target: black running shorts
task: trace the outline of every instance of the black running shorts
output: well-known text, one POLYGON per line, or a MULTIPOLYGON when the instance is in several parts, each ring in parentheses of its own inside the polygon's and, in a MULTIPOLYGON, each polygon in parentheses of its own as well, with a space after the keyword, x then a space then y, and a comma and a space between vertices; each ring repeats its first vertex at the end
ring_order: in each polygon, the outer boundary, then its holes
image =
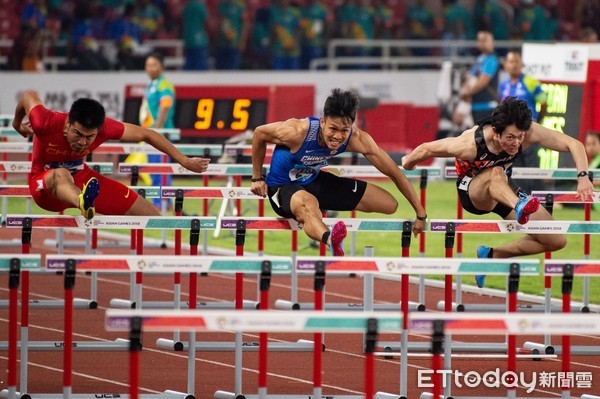
POLYGON ((290 205, 291 198, 296 191, 305 190, 312 194, 317 198, 321 210, 342 211, 354 210, 362 198, 367 187, 367 183, 360 180, 342 177, 337 176, 327 172, 321 171, 314 181, 304 186, 296 184, 291 184, 280 186, 272 186, 268 187, 268 196, 272 207, 277 214, 283 217, 293 218, 290 205))

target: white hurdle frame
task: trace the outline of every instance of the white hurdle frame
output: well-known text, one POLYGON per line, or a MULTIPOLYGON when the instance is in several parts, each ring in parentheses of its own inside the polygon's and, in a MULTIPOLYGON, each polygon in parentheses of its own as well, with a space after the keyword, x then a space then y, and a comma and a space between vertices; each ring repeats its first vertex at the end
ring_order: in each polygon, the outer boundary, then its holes
MULTIPOLYGON (((447 275, 480 274, 485 272, 489 274, 510 275, 511 265, 518 264, 520 270, 519 275, 539 275, 540 269, 540 264, 538 260, 483 259, 458 258, 454 259, 446 258, 416 258, 406 257, 396 258, 378 257, 374 258, 354 257, 298 257, 296 267, 300 273, 309 273, 314 272, 317 261, 325 262, 326 274, 347 274, 351 272, 369 274, 375 276, 379 274, 398 275, 407 276, 411 274, 428 275, 436 275, 443 274, 447 275)), ((405 325, 401 333, 401 342, 380 342, 379 345, 384 347, 386 351, 400 350, 400 394, 406 398, 408 389, 406 385, 408 373, 408 352, 413 351, 425 352, 429 349, 427 344, 421 345, 408 342, 408 331, 405 325)), ((446 357, 450 363, 451 350, 488 351, 507 351, 508 344, 493 344, 489 343, 478 345, 472 343, 466 344, 452 343, 450 335, 450 345, 446 346, 446 357)), ((407 307, 400 303, 397 310, 407 309, 403 315, 406 319, 410 314, 407 307)), ((372 295, 369 303, 365 303, 365 309, 372 309, 372 295)), ((451 392, 449 390, 445 392, 446 396, 450 396, 451 392)))
MULTIPOLYGON (((585 334, 589 335, 590 331, 600 331, 600 314, 528 314, 524 315, 516 313, 494 314, 486 314, 464 313, 441 313, 437 314, 425 313, 412 313, 408 321, 410 331, 416 333, 427 333, 433 330, 434 321, 443 321, 445 334, 478 335, 543 335, 547 333, 569 336, 579 334, 585 334)), ((489 397, 489 399, 516 398, 515 388, 509 387, 507 397, 489 397)), ((570 389, 563 389, 561 393, 562 399, 571 399, 570 389)), ((433 395, 429 393, 422 393, 419 399, 434 399, 433 395)), ((477 397, 453 396, 454 399, 474 399, 477 397)))
MULTIPOLYGON (((346 312, 290 311, 267 310, 256 312, 244 310, 219 312, 213 311, 181 311, 177 312, 145 310, 141 311, 121 310, 114 310, 108 309, 106 313, 106 328, 111 331, 126 331, 130 328, 132 318, 136 317, 141 319, 142 329, 149 331, 171 331, 173 327, 178 325, 177 320, 181 320, 181 328, 191 331, 233 331, 237 333, 250 332, 262 333, 273 332, 312 332, 316 333, 333 332, 360 333, 365 331, 369 320, 373 319, 377 320, 379 331, 400 331, 402 324, 402 317, 380 312, 364 312, 353 314, 346 312), (162 318, 170 319, 172 323, 160 322, 162 318)), ((268 395, 266 386, 262 387, 259 380, 257 395, 242 395, 241 391, 232 392, 222 391, 215 392, 215 399, 229 399, 243 397, 249 399, 281 399, 286 398, 297 399, 306 398, 306 395, 268 395)), ((363 399, 363 396, 338 395, 326 395, 327 398, 363 399)), ((316 388, 313 397, 318 398, 322 397, 321 389, 316 388)), ((260 375, 264 375, 267 370, 259 370, 260 375)))
MULTIPOLYGON (((46 260, 46 269, 51 270, 63 270, 68 260, 74 260, 78 271, 113 272, 129 273, 133 272, 150 273, 223 273, 230 274, 239 273, 260 274, 262 270, 262 264, 266 261, 270 262, 272 274, 290 274, 291 264, 289 257, 269 257, 268 259, 260 257, 216 256, 168 256, 158 255, 136 256, 106 255, 63 255, 47 255, 46 260)), ((241 392, 242 380, 242 352, 248 348, 254 351, 258 350, 257 346, 244 346, 237 342, 196 342, 194 334, 190 334, 188 343, 184 348, 188 353, 188 380, 187 395, 192 395, 195 383, 195 354, 197 350, 204 351, 235 351, 236 392, 241 392)), ((271 350, 301 350, 305 351, 312 350, 312 342, 304 341, 301 349, 297 349, 297 343, 273 343, 271 350)), ((155 344, 161 348, 173 349, 173 344, 167 340, 159 338, 155 344)))

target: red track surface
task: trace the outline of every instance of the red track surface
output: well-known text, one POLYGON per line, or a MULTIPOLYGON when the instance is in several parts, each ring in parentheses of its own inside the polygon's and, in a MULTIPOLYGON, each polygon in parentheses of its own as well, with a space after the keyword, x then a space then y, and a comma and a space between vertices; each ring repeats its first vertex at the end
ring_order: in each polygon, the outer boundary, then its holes
MULTIPOLYGON (((323 354, 323 395, 361 395, 364 391, 364 358, 362 352, 362 335, 326 334, 325 339, 326 350, 323 354)), ((128 394, 128 352, 74 351, 73 393, 128 394)), ((187 391, 187 360, 185 352, 175 352, 157 348, 155 342, 158 337, 170 338, 169 333, 149 333, 143 335, 144 348, 141 354, 141 394, 158 393, 166 390, 187 391)), ((126 334, 107 333, 104 329, 104 312, 111 298, 129 298, 129 277, 111 274, 101 276, 98 283, 99 309, 75 309, 74 341, 107 341, 118 337, 127 338, 126 334)), ((313 367, 312 353, 296 352, 270 352, 268 360, 268 394, 312 394, 313 367)), ((234 391, 234 355, 230 352, 198 352, 196 358, 196 375, 195 394, 197 398, 212 398, 216 390, 234 391)), ((62 393, 62 351, 32 351, 29 355, 29 393, 62 393)), ((63 309, 30 309, 30 341, 63 341, 63 309)), ((234 294, 234 276, 211 275, 199 278, 198 301, 232 301, 234 294)), ((326 302, 362 303, 362 278, 328 278, 326 282, 326 302)), ((378 357, 375 362, 375 390, 399 394, 399 360, 378 357)), ((600 394, 600 356, 573 356, 571 371, 592 373, 592 388, 575 388, 570 392, 574 398, 584 394, 600 394)), ((31 276, 31 299, 61 299, 64 294, 62 276, 48 274, 31 276)), ((499 368, 501 373, 506 369, 506 360, 486 358, 470 359, 452 359, 452 369, 463 372, 476 371, 481 375, 499 368)), ((144 277, 144 300, 172 300, 172 279, 165 277, 144 277)), ((258 352, 244 352, 243 394, 253 395, 257 393, 258 352)), ((523 371, 527 381, 531 380, 533 371, 551 373, 561 371, 560 359, 539 361, 518 360, 517 371, 523 371)), ((418 387, 417 370, 430 368, 431 359, 410 358, 408 372, 408 398, 416 398, 427 389, 418 387)), ((400 283, 377 280, 375 300, 381 303, 398 303, 400 296, 400 283)), ((506 396, 506 388, 459 388, 452 386, 453 396, 506 396)), ((271 301, 290 298, 289 278, 278 277, 273 279, 269 296, 271 301)), ((529 395, 522 389, 517 390, 517 396, 560 397, 560 388, 538 388, 529 395)), ((75 297, 89 298, 89 276, 77 274, 75 297)), ((302 278, 299 290, 299 302, 313 301, 312 280, 302 278)), ((591 332, 589 337, 572 337, 572 345, 600 345, 600 332, 591 332)), ((437 302, 443 298, 442 290, 427 287, 427 309, 436 309, 437 302)), ((293 342, 300 338, 312 340, 312 335, 270 334, 270 342, 293 342)), ((32 253, 47 253, 49 249, 41 245, 46 234, 40 230, 34 230, 32 253)), ((499 299, 481 295, 464 294, 464 303, 500 303, 499 299)), ((233 334, 212 334, 197 334, 197 341, 233 341, 233 334)), ((454 338, 459 341, 476 342, 502 342, 505 337, 471 336, 454 338)), ((7 341, 8 309, 0 309, 0 340, 7 341)), ((256 299, 256 279, 246 277, 244 285, 246 299, 256 299)), ((8 299, 7 278, 5 273, 0 278, 0 299, 8 299)), ((18 230, 1 229, 0 238, 18 237, 18 230)), ((516 344, 520 347, 525 340, 542 342, 542 337, 519 337, 516 344)), ((0 352, 0 369, 7 370, 7 352, 0 352)), ((185 276, 182 280, 183 300, 187 300, 188 282, 185 276)), ((380 335, 382 341, 399 341, 399 335, 380 335)), ((258 342, 258 335, 244 334, 244 342, 258 342)), ((430 341, 429 337, 411 336, 408 341, 430 341)), ((6 388, 6 371, 0 374, 1 387, 6 388)), ((417 299, 417 287, 411 286, 410 299, 417 299)), ((173 250, 153 250, 160 253, 169 254, 173 250)), ((560 344, 560 337, 553 337, 553 344, 560 344)), ((14 252, 4 246, 1 252, 14 252)), ((129 250, 119 250, 125 255, 129 250)), ((188 340, 184 333, 181 340, 188 340)))

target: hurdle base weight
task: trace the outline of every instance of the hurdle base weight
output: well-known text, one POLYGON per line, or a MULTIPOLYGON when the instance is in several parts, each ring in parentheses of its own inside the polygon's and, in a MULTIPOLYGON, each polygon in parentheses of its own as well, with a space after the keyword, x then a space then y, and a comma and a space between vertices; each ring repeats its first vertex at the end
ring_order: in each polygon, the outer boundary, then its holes
MULTIPOLYGON (((60 309, 64 308, 64 300, 29 300, 29 309, 60 309)), ((89 299, 78 298, 74 298, 73 307, 77 309, 97 309, 98 305, 96 301, 89 299)), ((0 309, 8 308, 8 300, 0 300, 0 309)))
MULTIPOLYGON (((324 310, 343 311, 364 311, 364 303, 340 303, 330 302, 324 304, 324 310)), ((314 310, 314 303, 296 303, 286 300, 276 300, 275 305, 275 309, 286 310, 314 310)), ((373 309, 375 311, 399 311, 401 305, 394 303, 390 303, 388 304, 374 304, 373 309)), ((425 305, 413 302, 409 302, 409 311, 425 311, 425 305)))
MULTIPOLYGON (((221 302, 197 302, 196 309, 235 309, 235 303, 230 301, 225 301, 221 302)), ((173 301, 142 301, 142 309, 174 309, 175 305, 173 301)), ((123 309, 136 309, 136 302, 125 299, 114 298, 110 300, 110 305, 112 308, 123 309)), ((258 309, 258 305, 257 301, 243 300, 243 309, 248 309, 253 310, 258 309)), ((189 303, 180 303, 180 309, 189 309, 189 303)))
MULTIPOLYGON (((506 312, 506 305, 504 304, 499 305, 489 304, 457 304, 453 302, 452 307, 453 311, 478 312, 506 312)), ((528 312, 541 313, 545 311, 544 305, 530 304, 517 305, 517 312, 523 313, 528 312)), ((590 311, 589 307, 581 307, 574 305, 571 308, 571 313, 589 313, 590 311)), ((558 305, 553 305, 550 311, 559 313, 562 312, 562 306, 558 305)), ((442 300, 437 303, 438 310, 445 310, 445 301, 442 300)))
POLYGON ((554 346, 546 346, 545 344, 527 341, 526 341, 523 346, 526 350, 527 349, 534 351, 538 351, 538 353, 551 354, 556 354, 556 352, 554 346))
POLYGON ((247 398, 245 396, 241 394, 237 395, 235 393, 224 391, 219 390, 214 393, 214 398, 217 399, 243 399, 247 398))
MULTIPOLYGON (((545 346, 544 344, 531 342, 525 342, 524 347, 528 349, 537 349, 541 351, 545 351, 546 353, 560 355, 563 353, 562 346, 560 345, 545 346)), ((572 345, 570 348, 570 353, 573 355, 583 355, 596 356, 600 355, 600 347, 596 346, 588 346, 572 345)))
MULTIPOLYGON (((73 341, 73 351, 129 351, 129 340, 118 338, 113 341, 101 342, 73 341)), ((63 351, 64 347, 64 341, 29 341, 27 347, 29 351, 63 351)), ((8 350, 8 341, 0 341, 0 351, 4 351, 8 350)), ((17 346, 18 351, 21 347, 20 341, 17 346)))
MULTIPOLYGON (((267 350, 275 352, 308 352, 313 351, 314 341, 304 340, 301 339, 295 342, 270 342, 267 350)), ((221 342, 217 341, 209 342, 196 342, 194 346, 197 351, 206 352, 231 352, 235 351, 235 342, 221 342)), ((178 351, 187 351, 189 348, 189 342, 176 342, 171 339, 160 338, 156 340, 156 345, 161 348, 178 351)), ((245 352, 258 352, 259 348, 258 342, 244 342, 241 349, 245 352)), ((326 349, 323 345, 323 351, 326 349)))
MULTIPOLYGON (((492 343, 494 342, 482 343, 452 342, 451 347, 453 351, 462 352, 507 353, 507 343, 492 343)), ((425 342, 410 342, 408 346, 408 352, 430 352, 431 348, 431 343, 425 342)), ((387 341, 389 342, 379 342, 377 346, 383 348, 384 352, 401 352, 401 343, 399 342, 387 341)))

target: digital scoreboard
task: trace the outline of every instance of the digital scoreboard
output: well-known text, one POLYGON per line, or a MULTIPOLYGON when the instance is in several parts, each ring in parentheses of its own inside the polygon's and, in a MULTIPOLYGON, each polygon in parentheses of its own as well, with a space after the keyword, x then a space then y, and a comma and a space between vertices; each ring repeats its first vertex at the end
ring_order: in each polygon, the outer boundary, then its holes
MULTIPOLYGON (((295 86, 278 85, 268 86, 219 86, 175 85, 175 108, 174 121, 175 127, 181 129, 181 136, 187 138, 214 139, 220 141, 248 130, 252 130, 260 125, 278 120, 283 120, 293 117, 304 117, 314 114, 314 86, 295 86)), ((127 85, 125 95, 125 105, 123 121, 139 125, 139 112, 145 87, 144 85, 127 85)))

